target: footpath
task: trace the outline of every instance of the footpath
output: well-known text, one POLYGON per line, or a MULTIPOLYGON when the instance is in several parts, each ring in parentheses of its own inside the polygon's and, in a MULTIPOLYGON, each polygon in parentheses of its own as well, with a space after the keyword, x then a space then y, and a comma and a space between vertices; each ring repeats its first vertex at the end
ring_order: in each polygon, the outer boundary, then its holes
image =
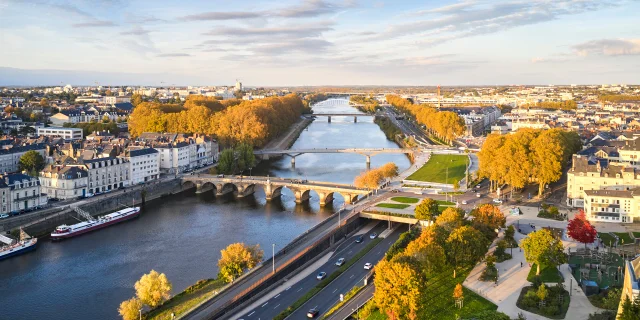
POLYGON ((301 132, 314 120, 301 116, 299 120, 295 124, 291 126, 287 132, 281 135, 267 143, 262 149, 272 149, 281 150, 288 149, 295 141, 298 137, 301 132))

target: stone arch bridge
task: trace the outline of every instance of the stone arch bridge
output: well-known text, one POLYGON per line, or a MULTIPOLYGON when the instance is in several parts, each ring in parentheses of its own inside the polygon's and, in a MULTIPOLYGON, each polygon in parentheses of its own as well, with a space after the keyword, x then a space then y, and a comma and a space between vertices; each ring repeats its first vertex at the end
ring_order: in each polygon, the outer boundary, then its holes
POLYGON ((303 202, 309 200, 311 191, 315 191, 318 195, 320 199, 320 205, 323 206, 333 201, 334 194, 338 193, 342 195, 346 204, 350 204, 356 201, 359 197, 365 196, 371 192, 367 189, 359 188, 351 185, 335 183, 273 177, 253 176, 230 176, 202 174, 182 176, 182 186, 186 189, 196 187, 196 193, 201 193, 214 190, 217 195, 223 195, 228 193, 232 193, 238 197, 244 197, 254 193, 257 187, 261 187, 265 191, 267 202, 280 196, 283 188, 286 188, 292 191, 298 204, 303 202))

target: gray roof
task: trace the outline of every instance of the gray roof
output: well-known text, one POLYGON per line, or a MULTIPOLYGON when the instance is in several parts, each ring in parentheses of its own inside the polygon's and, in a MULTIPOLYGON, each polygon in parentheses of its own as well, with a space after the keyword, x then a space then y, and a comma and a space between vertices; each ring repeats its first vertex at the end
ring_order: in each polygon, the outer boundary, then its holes
POLYGON ((158 153, 158 151, 152 148, 146 148, 144 149, 138 149, 130 150, 129 153, 129 157, 134 157, 141 156, 145 155, 158 153))

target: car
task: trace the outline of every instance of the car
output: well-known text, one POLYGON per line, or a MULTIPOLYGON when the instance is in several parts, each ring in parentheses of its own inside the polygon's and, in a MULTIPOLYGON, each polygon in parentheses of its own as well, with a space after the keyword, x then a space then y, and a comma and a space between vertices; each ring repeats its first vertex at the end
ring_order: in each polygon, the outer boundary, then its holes
POLYGON ((317 280, 323 280, 326 276, 326 272, 320 272, 317 276, 317 280))
POLYGON ((318 311, 317 307, 315 307, 311 309, 307 312, 307 317, 310 318, 315 318, 319 313, 319 309, 318 311))
POLYGON ((494 198, 492 202, 496 204, 502 204, 503 202, 503 201, 497 198, 494 198))
POLYGON ((462 204, 465 205, 467 204, 467 201, 466 200, 462 200, 462 204))
POLYGON ((477 193, 476 196, 477 198, 481 198, 482 195, 479 193, 477 193))
POLYGON ((372 264, 370 263, 365 263, 364 268, 364 269, 369 270, 372 268, 372 264))
POLYGON ((481 185, 479 184, 475 186, 477 187, 475 188, 480 189, 481 187, 481 185))
POLYGON ((84 196, 87 198, 93 197, 95 195, 92 193, 88 193, 84 196))
POLYGON ((378 236, 377 233, 373 232, 375 233, 370 234, 370 239, 374 239, 378 236))
POLYGON ((119 188, 118 186, 118 190, 123 190, 126 188, 124 186, 120 186, 119 188))
POLYGON ((394 189, 390 191, 393 193, 398 193, 401 191, 397 189, 394 189))
POLYGON ((9 215, 5 213, 6 214, 0 214, 0 219, 8 218, 9 216, 9 215))
POLYGON ((356 243, 360 243, 363 242, 363 236, 361 235, 357 237, 355 241, 356 243))
POLYGON ((335 265, 338 266, 342 266, 344 264, 345 260, 345 258, 340 258, 336 261, 335 265))

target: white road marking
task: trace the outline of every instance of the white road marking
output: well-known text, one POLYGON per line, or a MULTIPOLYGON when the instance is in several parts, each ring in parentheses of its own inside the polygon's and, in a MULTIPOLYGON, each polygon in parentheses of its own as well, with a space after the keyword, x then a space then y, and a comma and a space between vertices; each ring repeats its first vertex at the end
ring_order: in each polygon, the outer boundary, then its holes
POLYGON ((353 253, 352 252, 352 250, 347 253, 349 254, 353 253))
POLYGON ((261 306, 264 307, 269 303, 267 301, 266 303, 261 306))
POLYGON ((296 292, 300 292, 303 288, 301 286, 301 288, 296 291, 296 292))
POLYGON ((350 279, 354 277, 354 276, 353 274, 350 278, 350 279))
POLYGON ((331 293, 335 293, 337 291, 337 287, 336 289, 331 293))
POLYGON ((280 305, 279 303, 278 306, 277 304, 274 308, 274 310, 278 308, 280 305))
POLYGON ((255 312, 256 311, 252 311, 251 313, 246 316, 250 316, 254 314, 255 312))
POLYGON ((377 254, 380 254, 382 252, 380 251, 379 250, 377 254))
POLYGON ((292 288, 291 287, 291 286, 287 288, 284 290, 287 291, 292 288))
POLYGON ((274 299, 278 298, 281 294, 277 294, 274 298, 274 299))

